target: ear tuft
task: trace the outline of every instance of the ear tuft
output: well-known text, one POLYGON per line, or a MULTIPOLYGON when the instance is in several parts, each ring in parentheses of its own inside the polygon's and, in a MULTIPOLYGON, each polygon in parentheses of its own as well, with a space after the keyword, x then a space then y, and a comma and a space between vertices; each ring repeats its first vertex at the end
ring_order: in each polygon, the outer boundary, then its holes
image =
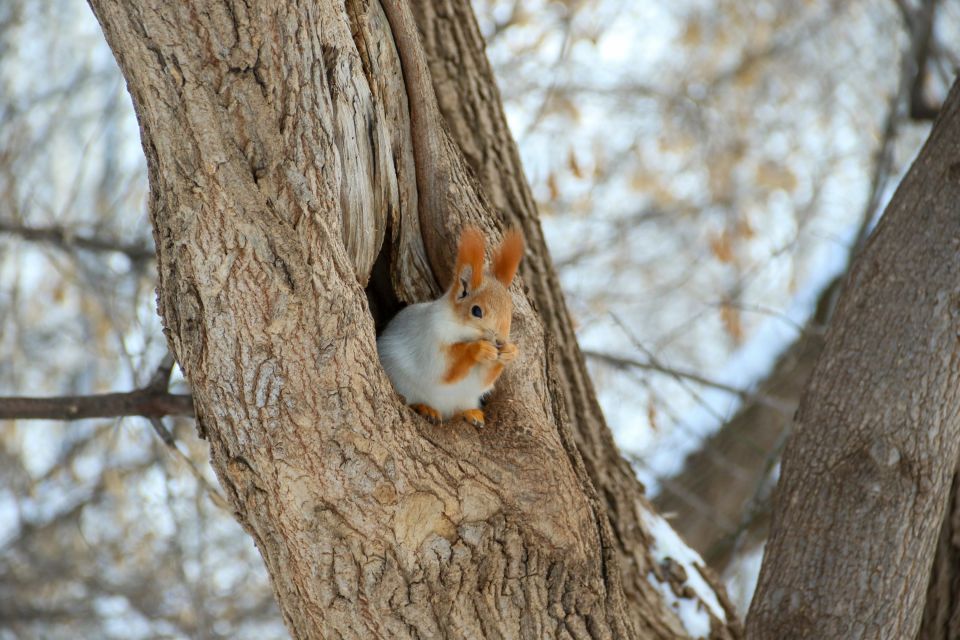
POLYGON ((494 257, 492 269, 494 275, 506 288, 512 282, 524 253, 524 240, 518 229, 511 229, 505 235, 503 240, 494 257))
POLYGON ((465 267, 470 267, 470 280, 469 285, 471 290, 479 287, 482 282, 485 245, 485 238, 479 230, 473 227, 466 227, 461 233, 459 244, 457 260, 454 275, 454 284, 463 276, 465 267))

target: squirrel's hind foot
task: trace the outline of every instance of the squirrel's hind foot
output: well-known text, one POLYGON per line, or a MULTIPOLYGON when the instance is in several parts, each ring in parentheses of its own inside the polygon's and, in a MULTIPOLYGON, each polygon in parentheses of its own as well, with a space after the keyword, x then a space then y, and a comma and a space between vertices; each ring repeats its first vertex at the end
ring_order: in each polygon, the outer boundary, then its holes
POLYGON ((471 410, 466 410, 459 413, 455 416, 474 426, 474 427, 481 428, 485 426, 485 419, 483 411, 479 409, 469 409, 471 410))
POLYGON ((437 410, 430 406, 422 403, 419 403, 410 405, 413 410, 426 419, 429 423, 436 425, 441 423, 441 414, 437 410))

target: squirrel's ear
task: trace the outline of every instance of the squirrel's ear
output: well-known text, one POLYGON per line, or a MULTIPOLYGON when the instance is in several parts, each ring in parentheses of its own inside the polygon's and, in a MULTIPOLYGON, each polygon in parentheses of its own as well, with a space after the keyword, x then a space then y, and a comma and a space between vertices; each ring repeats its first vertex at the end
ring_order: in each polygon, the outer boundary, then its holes
POLYGON ((493 259, 492 270, 495 277, 506 287, 510 285, 515 275, 524 252, 524 244, 523 237, 517 229, 510 229, 505 236, 493 259))
POLYGON ((460 237, 457 260, 454 272, 454 279, 453 288, 455 292, 454 299, 459 298, 479 287, 482 283, 485 242, 483 234, 475 228, 467 227, 462 232, 460 237))

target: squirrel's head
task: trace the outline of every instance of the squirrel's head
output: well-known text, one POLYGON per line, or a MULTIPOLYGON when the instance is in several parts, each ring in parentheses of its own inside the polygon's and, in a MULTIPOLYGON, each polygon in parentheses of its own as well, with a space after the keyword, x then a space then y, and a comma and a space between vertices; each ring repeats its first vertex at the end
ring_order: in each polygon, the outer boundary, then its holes
POLYGON ((485 338, 499 345, 508 341, 512 315, 512 300, 507 290, 515 275, 524 251, 524 242, 518 231, 512 230, 507 233, 494 255, 490 272, 484 272, 485 238, 479 230, 468 226, 461 234, 453 280, 448 295, 456 316, 462 324, 476 329, 478 338, 485 338))

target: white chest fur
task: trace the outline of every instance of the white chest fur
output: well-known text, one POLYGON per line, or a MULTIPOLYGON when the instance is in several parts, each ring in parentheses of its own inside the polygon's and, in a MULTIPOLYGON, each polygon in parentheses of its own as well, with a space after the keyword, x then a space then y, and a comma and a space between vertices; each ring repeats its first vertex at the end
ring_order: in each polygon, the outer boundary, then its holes
POLYGON ((380 359, 392 383, 408 404, 426 404, 439 411, 445 420, 458 412, 479 407, 481 396, 492 388, 492 383, 487 383, 489 366, 475 366, 464 378, 452 383, 445 383, 443 379, 449 367, 447 348, 453 343, 476 340, 480 337, 475 331, 457 322, 447 301, 440 300, 412 305, 402 310, 391 322, 377 341, 380 359))

